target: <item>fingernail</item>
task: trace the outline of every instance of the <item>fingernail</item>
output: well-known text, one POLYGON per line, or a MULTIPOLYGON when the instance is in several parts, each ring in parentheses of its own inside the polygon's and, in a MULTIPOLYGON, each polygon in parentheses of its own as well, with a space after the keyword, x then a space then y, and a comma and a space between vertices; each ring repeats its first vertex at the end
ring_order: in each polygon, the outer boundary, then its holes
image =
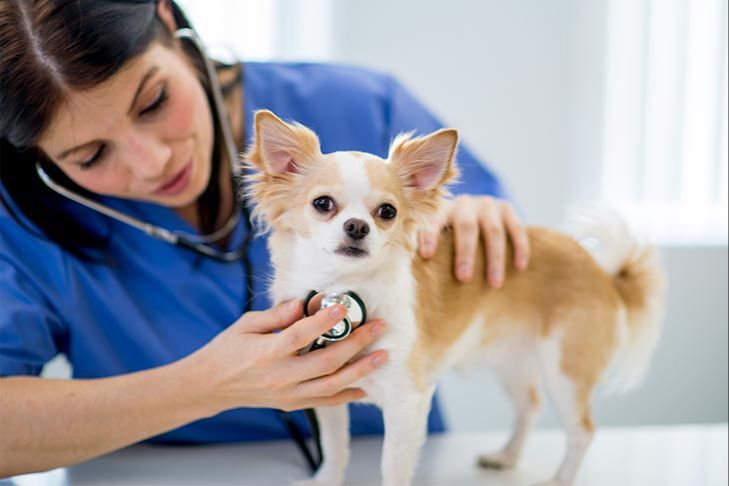
POLYGON ((422 256, 427 257, 431 255, 433 249, 433 245, 431 240, 428 235, 423 235, 420 239, 420 252, 422 256))
POLYGON ((370 333, 374 336, 379 336, 384 331, 385 325, 382 323, 375 323, 370 326, 370 333))
POLYGON ((388 359, 387 355, 385 354, 377 354, 372 360, 372 365, 376 368, 378 368, 387 363, 388 359))
POLYGON ((457 269, 458 277, 463 280, 468 279, 472 276, 471 275, 472 270, 471 265, 467 263, 462 263, 460 264, 459 264, 457 269))
POLYGON ((522 256, 520 257, 519 257, 516 264, 518 269, 521 270, 525 270, 527 267, 527 258, 523 256, 522 256))
POLYGON ((428 255, 432 255, 435 249, 435 247, 434 243, 432 239, 428 239, 425 244, 425 248, 426 252, 428 255))
POLYGON ((491 271, 489 278, 490 282, 493 287, 498 287, 501 285, 502 279, 502 275, 500 271, 493 271, 492 273, 491 271))
POLYGON ((329 312, 329 316, 336 319, 340 318, 344 316, 346 312, 346 310, 344 306, 338 304, 330 309, 329 312))

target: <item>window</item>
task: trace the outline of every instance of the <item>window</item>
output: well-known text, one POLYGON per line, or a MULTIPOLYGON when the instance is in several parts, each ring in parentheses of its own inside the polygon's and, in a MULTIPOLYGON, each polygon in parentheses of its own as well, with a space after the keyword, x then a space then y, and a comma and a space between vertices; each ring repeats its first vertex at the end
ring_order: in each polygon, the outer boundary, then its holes
POLYGON ((177 0, 191 22, 210 50, 213 56, 221 60, 242 59, 249 60, 288 59, 324 60, 330 56, 332 0, 309 0, 305 2, 296 0, 218 0, 214 2, 207 0, 177 0))
POLYGON ((605 111, 601 188, 603 198, 621 209, 634 224, 662 243, 727 244, 727 183, 729 178, 727 144, 727 0, 615 0, 608 3, 605 111))

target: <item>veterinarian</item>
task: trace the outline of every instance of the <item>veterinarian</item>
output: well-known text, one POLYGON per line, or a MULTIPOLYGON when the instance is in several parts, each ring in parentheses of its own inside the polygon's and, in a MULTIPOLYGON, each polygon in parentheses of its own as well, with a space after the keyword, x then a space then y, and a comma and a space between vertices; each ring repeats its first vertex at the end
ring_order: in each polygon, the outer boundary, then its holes
MULTIPOLYGON (((330 309, 303 319, 301 301, 272 306, 265 287, 271 272, 265 237, 255 235, 236 185, 237 155, 251 138, 251 116, 261 107, 311 127, 320 135, 322 151, 359 150, 386 156, 389 142, 401 131, 431 132, 442 125, 392 77, 363 69, 317 64, 250 63, 212 66, 181 11, 170 0, 0 0, 0 376, 0 474, 4 476, 70 465, 139 442, 194 443, 295 438, 307 425, 302 412, 287 415, 282 412, 353 401, 364 393, 351 385, 388 360, 384 351, 377 351, 344 365, 394 323, 371 322, 342 342, 302 357, 295 353, 340 320, 330 309), (43 365, 62 352, 72 364, 73 380, 39 378, 43 365)), ((447 219, 422 232, 419 251, 426 258, 434 253, 440 224, 451 223, 457 236, 456 276, 467 281, 479 237, 486 243, 490 284, 499 287, 506 264, 525 269, 529 258, 525 232, 497 179, 462 146, 458 158, 463 177, 447 219), (504 262, 505 247, 515 246, 515 261, 504 262)), ((382 433, 382 418, 374 407, 359 406, 352 408, 353 434, 382 433)), ((437 405, 428 420, 431 432, 445 430, 437 405)))

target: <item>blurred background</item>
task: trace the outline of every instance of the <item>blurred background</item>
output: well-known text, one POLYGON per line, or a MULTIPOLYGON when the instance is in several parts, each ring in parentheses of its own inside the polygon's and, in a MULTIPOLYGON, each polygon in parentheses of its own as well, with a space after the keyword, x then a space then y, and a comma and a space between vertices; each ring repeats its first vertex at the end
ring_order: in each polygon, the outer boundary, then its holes
MULTIPOLYGON (((727 0, 453 0, 448 2, 419 0, 178 0, 213 53, 220 59, 314 61, 361 65, 393 74, 446 124, 459 129, 465 142, 500 176, 529 224, 557 226, 570 206, 600 199, 620 208, 639 232, 661 245, 670 280, 666 327, 644 386, 622 397, 598 397, 595 413, 597 424, 618 425, 726 422, 728 401, 727 304, 727 0)), ((511 424, 511 408, 496 382, 477 370, 449 373, 440 384, 441 401, 452 430, 505 429, 511 424)), ((558 421, 547 406, 539 425, 554 427, 558 421)), ((56 361, 47 373, 62 373, 63 364, 56 361)))

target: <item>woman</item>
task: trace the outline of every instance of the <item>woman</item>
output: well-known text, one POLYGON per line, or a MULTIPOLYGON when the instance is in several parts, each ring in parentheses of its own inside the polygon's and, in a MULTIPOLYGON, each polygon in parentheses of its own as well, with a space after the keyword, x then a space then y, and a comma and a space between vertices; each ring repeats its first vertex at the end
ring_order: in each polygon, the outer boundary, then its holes
MULTIPOLYGON (((253 111, 263 108, 308 125, 320 135, 323 152, 352 148, 384 155, 391 137, 403 130, 431 131, 441 125, 391 78, 360 69, 308 64, 254 63, 208 70, 188 26, 177 5, 167 0, 92 1, 0 0, 0 148, 1 152, 0 269, 0 477, 73 464, 143 440, 187 443, 282 438, 290 433, 278 412, 349 402, 363 396, 352 384, 388 360, 384 352, 375 351, 350 364, 345 364, 386 330, 386 323, 371 322, 340 343, 301 357, 295 352, 327 330, 342 317, 327 311, 303 319, 301 301, 271 307, 266 297, 266 278, 270 273, 265 237, 256 237, 249 226, 246 207, 236 201, 234 150, 243 150, 253 111), (44 363, 64 352, 73 366, 74 380, 51 380, 38 377, 44 363), (186 235, 177 245, 148 236, 135 225, 158 236, 168 230, 186 235)), ((516 247, 515 266, 525 269, 529 253, 524 231, 496 180, 464 149, 459 158, 464 182, 455 190, 494 196, 458 196, 448 219, 421 234, 420 251, 426 258, 434 253, 440 224, 452 223, 458 240, 455 274, 466 281, 479 237, 486 242, 491 284, 499 286, 504 269, 504 250, 509 241, 516 247)), ((355 407, 352 414, 354 434, 380 432, 382 418, 370 407, 355 407)), ((436 405, 430 419, 430 430, 444 429, 436 405)), ((293 423, 303 426, 301 414, 294 414, 293 423)))

